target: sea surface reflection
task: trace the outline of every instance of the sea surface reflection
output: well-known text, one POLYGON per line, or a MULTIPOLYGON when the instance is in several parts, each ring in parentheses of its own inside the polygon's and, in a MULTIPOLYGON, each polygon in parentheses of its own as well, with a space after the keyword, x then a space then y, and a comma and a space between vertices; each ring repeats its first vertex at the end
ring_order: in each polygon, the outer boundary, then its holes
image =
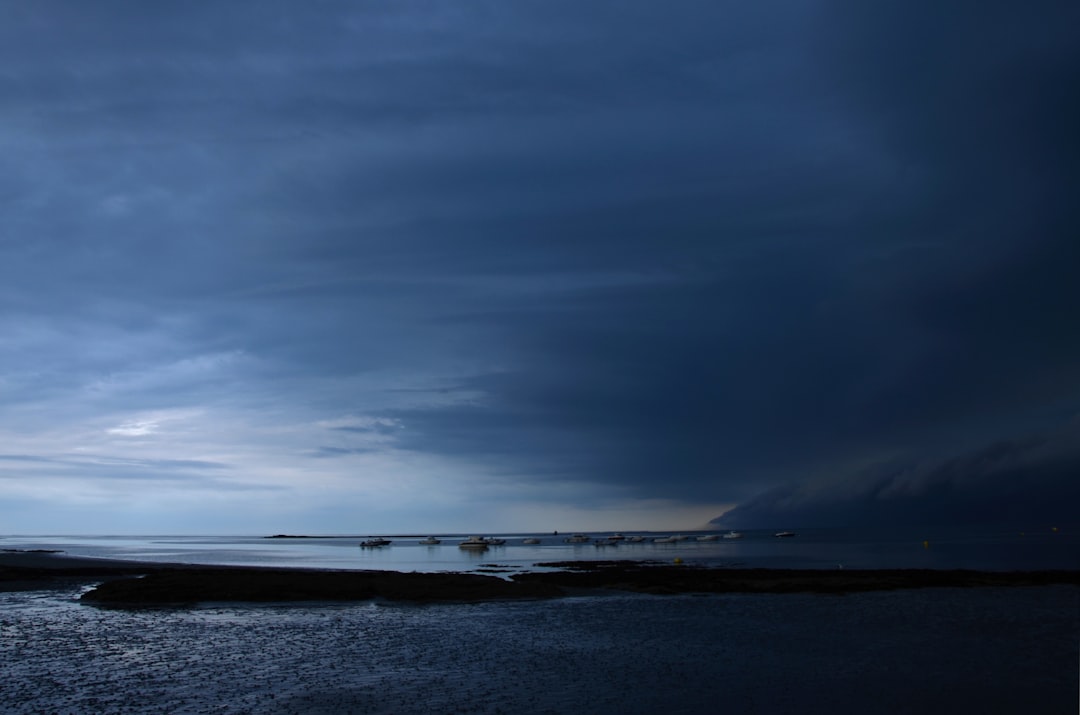
POLYGON ((0 593, 0 659, 4 663, 3 712, 18 715, 34 713, 490 713, 842 713, 1075 712, 1078 622, 1076 586, 1032 588, 932 589, 843 595, 589 596, 540 601, 415 606, 374 604, 212 605, 189 609, 105 610, 77 604, 78 591, 0 593))
POLYGON ((567 534, 488 534, 506 540, 505 544, 477 552, 457 547, 467 534, 436 535, 442 542, 434 547, 418 543, 427 535, 383 535, 392 542, 384 547, 360 548, 367 535, 308 538, 268 538, 261 536, 0 536, 0 549, 58 549, 70 555, 143 561, 349 569, 374 569, 428 572, 501 568, 509 571, 534 569, 538 563, 574 560, 641 559, 724 567, 801 568, 956 568, 997 570, 1080 569, 1080 527, 1020 526, 975 530, 934 528, 893 530, 821 529, 799 530, 794 538, 775 538, 775 530, 745 530, 741 539, 697 540, 714 532, 686 532, 686 539, 672 543, 655 542, 668 534, 639 532, 642 542, 599 546, 595 540, 612 535, 608 532, 591 532, 589 543, 566 543, 567 534), (537 544, 523 543, 531 538, 540 540, 537 544))

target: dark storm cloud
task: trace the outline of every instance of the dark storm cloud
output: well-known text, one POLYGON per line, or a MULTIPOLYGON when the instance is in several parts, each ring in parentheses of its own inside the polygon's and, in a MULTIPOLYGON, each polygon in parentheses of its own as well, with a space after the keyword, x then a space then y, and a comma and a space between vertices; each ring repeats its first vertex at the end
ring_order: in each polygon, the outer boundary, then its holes
MULTIPOLYGON (((924 455, 1068 418, 1077 408, 1079 333, 1069 326, 1080 310, 1080 291, 1071 275, 1080 261, 1077 215, 1067 191, 1077 185, 1078 53, 1066 30, 1077 13, 1065 5, 1041 5, 1036 13, 998 6, 942 11, 890 4, 824 13, 814 27, 809 87, 783 87, 799 121, 731 134, 696 132, 683 139, 696 150, 641 160, 657 180, 600 207, 559 214, 561 203, 512 235, 541 266, 633 272, 642 282, 545 296, 541 306, 503 305, 471 318, 498 328, 501 346, 516 349, 515 369, 475 380, 473 386, 489 396, 485 406, 398 415, 414 429, 412 446, 493 456, 514 452, 523 471, 550 472, 565 467, 642 493, 738 500, 771 481, 822 473, 855 455, 879 452, 924 455), (742 158, 734 142, 767 140, 782 148, 742 158), (843 129, 850 131, 850 145, 828 142, 843 129), (720 160, 726 151, 736 154, 734 166, 720 160), (683 190, 667 194, 670 181, 683 190)), ((704 114, 724 108, 723 97, 698 96, 704 114)), ((600 171, 617 183, 625 166, 613 159, 600 171)), ((779 56, 802 49, 774 45, 759 49, 779 56)), ((669 119, 658 125, 677 133, 685 120, 669 119)))
MULTIPOLYGON (((0 95, 6 99, 0 197, 4 207, 0 293, 13 364, 25 373, 4 395, 22 405, 84 388, 97 407, 150 409, 228 399, 262 411, 311 410, 315 420, 370 413, 396 422, 340 424, 329 431, 485 467, 509 480, 531 477, 596 485, 596 493, 720 503, 747 500, 775 485, 851 472, 854 485, 879 483, 856 466, 890 460, 922 465, 1062 424, 1080 409, 1080 294, 1072 274, 1080 261, 1077 208, 1080 52, 1069 31, 1080 17, 1072 4, 787 3, 753 7, 734 3, 485 3, 362 5, 352 3, 154 4, 42 2, 11 8, 0 32, 0 95)), ((377 448, 315 444, 310 457, 347 457, 377 448)))
POLYGON ((716 525, 731 526, 886 526, 912 524, 1001 523, 1027 523, 1044 524, 1075 519, 1075 505, 1080 498, 1080 443, 1075 425, 1062 433, 998 442, 972 452, 938 460, 882 465, 832 479, 782 485, 749 500, 715 520, 716 525))

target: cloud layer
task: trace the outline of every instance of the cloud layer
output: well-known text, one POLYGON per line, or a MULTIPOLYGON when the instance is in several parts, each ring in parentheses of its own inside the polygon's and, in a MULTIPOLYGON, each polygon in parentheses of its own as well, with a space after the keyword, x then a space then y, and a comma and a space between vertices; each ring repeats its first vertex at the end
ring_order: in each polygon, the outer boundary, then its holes
MULTIPOLYGON (((7 10, 0 26, 0 143, 6 163, 0 181, 0 437, 14 458, 0 461, 0 488, 19 503, 6 517, 19 529, 133 528, 154 518, 176 530, 354 531, 361 521, 375 531, 421 524, 467 530, 481 515, 526 528, 693 527, 728 509, 746 523, 782 517, 841 523, 866 506, 860 495, 888 491, 994 445, 1023 445, 1027 435, 1064 434, 1080 408, 1079 233, 1072 187, 1079 186, 1080 52, 1070 32, 1080 15, 1072 3, 912 5, 893 1, 864 6, 795 0, 763 8, 724 3, 583 5, 579 3, 321 4, 317 10, 277 1, 194 7, 189 3, 37 3, 7 10), (200 514, 199 503, 221 504, 221 514, 200 514)), ((914 516, 970 499, 980 514, 1002 512, 1023 472, 969 466, 964 490, 910 492, 903 509, 914 516)), ((1069 479, 1052 469, 1036 501, 1072 493, 1069 479)))

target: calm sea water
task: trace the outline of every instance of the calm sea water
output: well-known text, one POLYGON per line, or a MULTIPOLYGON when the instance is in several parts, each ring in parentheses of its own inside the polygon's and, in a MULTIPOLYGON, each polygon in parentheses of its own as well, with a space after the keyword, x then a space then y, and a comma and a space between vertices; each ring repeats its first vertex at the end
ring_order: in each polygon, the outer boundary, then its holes
POLYGON ((603 596, 546 601, 412 606, 367 603, 256 607, 212 605, 183 610, 116 611, 79 605, 79 591, 0 593, 0 711, 7 713, 223 713, 240 714, 473 713, 672 714, 695 713, 921 713, 1019 713, 1077 713, 1078 588, 1061 586, 1006 589, 931 589, 832 596, 815 595, 603 596))
MULTIPOLYGON (((470 571, 496 564, 514 570, 532 569, 536 563, 571 560, 650 559, 720 566, 807 568, 954 568, 1001 570, 1080 568, 1080 527, 1020 526, 989 529, 914 529, 882 531, 839 529, 800 530, 794 538, 776 538, 773 530, 747 530, 742 539, 701 542, 696 538, 713 532, 687 532, 688 540, 668 545, 653 542, 663 534, 646 534, 647 542, 599 547, 592 544, 566 544, 567 534, 487 534, 507 539, 507 544, 478 553, 457 548, 464 535, 435 535, 443 540, 439 546, 419 545, 420 536, 385 535, 393 543, 376 549, 358 547, 367 535, 293 539, 269 539, 259 536, 12 536, 0 537, 0 549, 59 549, 71 555, 164 562, 415 571, 470 571), (522 544, 524 537, 540 538, 539 545, 522 544)), ((596 532, 593 537, 610 535, 596 532)))
MULTIPOLYGON (((416 605, 378 603, 279 605, 208 604, 190 609, 105 610, 78 603, 82 589, 0 593, 0 713, 40 713, 326 713, 735 713, 1076 713, 1080 656, 1080 588, 1058 586, 1004 589, 930 589, 832 596, 743 594, 656 596, 616 594, 528 602, 416 605)), ((866 533, 805 530, 789 540, 753 530, 737 541, 595 547, 570 545, 549 534, 538 547, 520 544, 525 535, 504 535, 509 543, 478 556, 457 548, 458 538, 448 537, 440 547, 419 546, 417 537, 393 536, 389 548, 360 550, 358 537, 286 540, 251 537, 3 537, 0 548, 58 548, 75 555, 160 561, 416 570, 475 570, 492 563, 527 570, 539 562, 570 559, 645 558, 746 566, 857 567, 1076 568, 1077 542, 1070 529, 1024 531, 866 533)))

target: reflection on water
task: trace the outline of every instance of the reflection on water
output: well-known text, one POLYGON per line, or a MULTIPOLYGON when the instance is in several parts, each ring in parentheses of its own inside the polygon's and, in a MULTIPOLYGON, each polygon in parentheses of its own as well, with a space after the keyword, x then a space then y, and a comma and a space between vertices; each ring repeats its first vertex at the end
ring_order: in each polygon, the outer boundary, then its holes
MULTIPOLYGON (((656 543, 665 534, 645 534, 646 540, 636 544, 625 540, 615 545, 563 542, 564 537, 547 534, 489 535, 507 539, 507 544, 477 551, 457 547, 467 535, 435 535, 443 540, 439 545, 420 545, 423 536, 386 536, 392 544, 376 548, 359 548, 366 536, 320 538, 270 539, 259 537, 71 537, 0 537, 0 548, 51 548, 77 555, 164 562, 415 571, 447 571, 470 570, 492 562, 514 569, 530 569, 537 563, 571 560, 648 559, 670 562, 677 558, 692 565, 788 568, 956 568, 1003 570, 1061 568, 1080 568, 1080 528, 1018 527, 976 530, 959 529, 857 530, 833 529, 800 530, 795 538, 776 539, 774 530, 743 530, 744 538, 697 542, 697 532, 684 541, 656 543), (540 540, 538 544, 523 543, 529 538, 540 540)), ((591 534, 592 538, 611 536, 606 532, 591 534)))
POLYGON ((4 662, 3 712, 18 715, 34 713, 492 713, 846 713, 1075 712, 1076 644, 1079 633, 1075 586, 1002 589, 936 589, 827 596, 811 595, 615 596, 566 598, 552 601, 383 606, 370 603, 118 611, 77 605, 76 593, 0 593, 0 662, 4 662))

